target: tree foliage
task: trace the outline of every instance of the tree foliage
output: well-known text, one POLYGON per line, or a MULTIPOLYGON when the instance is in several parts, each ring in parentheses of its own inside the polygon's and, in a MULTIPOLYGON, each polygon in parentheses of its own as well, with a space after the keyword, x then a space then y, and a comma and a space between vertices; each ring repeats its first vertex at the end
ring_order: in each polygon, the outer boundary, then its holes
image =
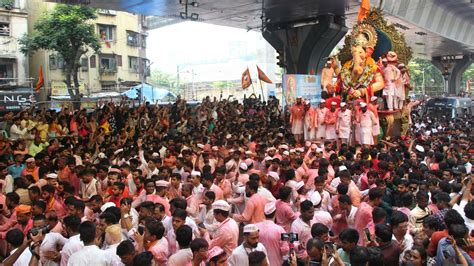
POLYGON ((444 87, 444 80, 441 72, 428 60, 416 58, 411 60, 409 64, 410 78, 411 85, 414 87, 416 92, 421 92, 423 85, 423 78, 424 80, 425 91, 443 91, 444 87), (422 76, 424 71, 424 77, 422 76))
POLYGON ((471 91, 474 90, 474 63, 472 63, 465 71, 463 74, 461 84, 462 87, 466 86, 466 84, 467 80, 471 80, 471 91))
POLYGON ((33 34, 23 36, 19 41, 21 48, 21 52, 25 54, 32 54, 41 49, 53 51, 59 54, 65 60, 65 82, 72 100, 76 101, 80 101, 79 89, 78 72, 81 65, 80 62, 81 57, 91 49, 96 53, 99 53, 101 47, 99 38, 94 29, 94 25, 88 22, 97 18, 95 10, 88 7, 73 5, 65 5, 57 4, 52 12, 46 13, 35 23, 33 34))

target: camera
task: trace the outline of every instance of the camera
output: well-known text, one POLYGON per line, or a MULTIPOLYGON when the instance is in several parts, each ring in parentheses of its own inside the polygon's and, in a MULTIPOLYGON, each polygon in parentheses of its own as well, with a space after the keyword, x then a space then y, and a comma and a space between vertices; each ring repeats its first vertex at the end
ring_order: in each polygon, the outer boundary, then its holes
POLYGON ((334 250, 334 243, 330 241, 326 242, 325 241, 324 245, 329 255, 333 255, 332 254, 334 250))
POLYGON ((282 233, 281 236, 281 240, 283 241, 287 241, 291 243, 296 242, 294 241, 298 241, 298 234, 296 233, 289 232, 291 233, 282 233))
POLYGON ((49 226, 45 226, 37 228, 32 228, 29 230, 27 235, 28 239, 30 239, 30 235, 36 236, 39 232, 40 232, 44 235, 50 232, 49 226))

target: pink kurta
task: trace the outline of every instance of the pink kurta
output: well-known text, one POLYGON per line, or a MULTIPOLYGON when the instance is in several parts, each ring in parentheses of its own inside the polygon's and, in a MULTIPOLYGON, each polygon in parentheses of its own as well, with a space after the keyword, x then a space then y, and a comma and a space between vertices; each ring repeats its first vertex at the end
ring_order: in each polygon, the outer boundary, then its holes
POLYGON ((154 257, 155 262, 159 265, 166 265, 167 263, 168 258, 170 255, 170 253, 168 249, 168 243, 167 239, 164 237, 159 240, 154 245, 149 248, 148 247, 148 251, 152 253, 154 257))
POLYGON ((372 216, 373 207, 367 203, 366 202, 362 202, 358 208, 358 211, 356 212, 354 220, 355 220, 354 227, 358 232, 360 237, 359 236, 359 240, 358 245, 365 245, 364 229, 368 227, 369 224, 373 223, 372 216))
POLYGON ((338 110, 336 110, 333 112, 330 110, 329 110, 325 113, 324 122, 324 123, 326 127, 326 139, 333 140, 337 139, 336 130, 336 123, 338 114, 338 110))
POLYGON ((235 221, 240 222, 246 222, 254 224, 265 220, 264 210, 265 206, 268 201, 265 197, 262 196, 257 193, 256 193, 250 197, 246 204, 244 211, 241 215, 234 215, 234 217, 235 221))
POLYGON ((298 105, 297 103, 290 108, 290 121, 292 128, 292 133, 295 134, 303 134, 303 124, 304 116, 305 112, 304 107, 302 104, 298 105))
POLYGON ((291 205, 290 203, 282 201, 280 199, 275 202, 276 209, 276 213, 275 215, 277 224, 283 227, 283 228, 286 232, 290 232, 291 228, 291 223, 298 218, 298 213, 296 213, 292 210, 291 205))
POLYGON ((214 184, 212 184, 210 188, 210 191, 213 191, 215 194, 215 198, 216 202, 218 200, 223 200, 224 198, 224 194, 222 189, 218 186, 214 184))
POLYGON ((281 234, 286 232, 282 227, 269 220, 266 220, 255 225, 259 228, 259 242, 263 244, 267 250, 267 254, 270 265, 283 265, 283 256, 288 255, 289 249, 288 242, 284 241, 281 241, 281 234))
POLYGON ((311 231, 311 225, 298 218, 292 223, 291 228, 291 232, 299 234, 298 235, 298 248, 295 249, 296 251, 297 258, 303 258, 307 257, 306 246, 307 242, 312 238, 311 231))
POLYGON ((213 239, 209 243, 209 250, 217 246, 222 248, 226 253, 229 257, 231 255, 233 250, 237 247, 239 235, 239 227, 235 220, 231 219, 232 218, 228 218, 222 222, 218 227, 215 234, 213 239))

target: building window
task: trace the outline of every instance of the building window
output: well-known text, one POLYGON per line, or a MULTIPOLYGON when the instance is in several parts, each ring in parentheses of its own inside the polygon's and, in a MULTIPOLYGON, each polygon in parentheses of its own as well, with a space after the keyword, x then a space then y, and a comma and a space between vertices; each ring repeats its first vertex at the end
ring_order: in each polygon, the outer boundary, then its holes
POLYGON ((0 36, 10 36, 10 24, 5 22, 0 22, 0 36))
POLYGON ((50 55, 49 58, 49 65, 51 70, 62 69, 66 68, 65 67, 65 62, 63 58, 61 56, 57 55, 50 55))
POLYGON ((81 58, 81 69, 83 72, 87 72, 88 70, 88 58, 81 58))
POLYGON ((49 66, 51 70, 53 70, 57 69, 57 65, 56 56, 54 55, 50 55, 49 58, 49 66))
POLYGON ((99 35, 101 40, 106 42, 110 42, 114 41, 115 30, 115 26, 112 25, 98 24, 99 35))
POLYGON ((129 31, 127 31, 127 44, 131 46, 135 46, 135 47, 140 45, 139 35, 140 36, 137 32, 129 31))
POLYGON ((146 48, 146 44, 147 36, 145 35, 141 35, 140 42, 141 42, 141 46, 142 48, 146 48))
POLYGON ((139 62, 140 62, 138 57, 135 57, 129 56, 129 71, 135 73, 139 73, 140 67, 139 62))
POLYGON ((111 54, 103 54, 101 55, 100 56, 100 71, 103 73, 112 73, 117 71, 117 63, 116 56, 111 54))
POLYGON ((96 56, 94 55, 93 54, 90 58, 90 68, 96 68, 96 56))

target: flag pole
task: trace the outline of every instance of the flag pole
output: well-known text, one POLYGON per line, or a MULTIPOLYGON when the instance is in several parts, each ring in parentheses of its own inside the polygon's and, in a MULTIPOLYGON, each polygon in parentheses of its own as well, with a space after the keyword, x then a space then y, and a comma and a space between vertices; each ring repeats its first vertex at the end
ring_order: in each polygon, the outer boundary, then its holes
POLYGON ((259 78, 259 81, 261 89, 262 97, 263 101, 265 101, 264 91, 263 90, 262 82, 259 78))
POLYGON ((255 96, 255 90, 253 82, 253 79, 251 82, 253 93, 255 96))

